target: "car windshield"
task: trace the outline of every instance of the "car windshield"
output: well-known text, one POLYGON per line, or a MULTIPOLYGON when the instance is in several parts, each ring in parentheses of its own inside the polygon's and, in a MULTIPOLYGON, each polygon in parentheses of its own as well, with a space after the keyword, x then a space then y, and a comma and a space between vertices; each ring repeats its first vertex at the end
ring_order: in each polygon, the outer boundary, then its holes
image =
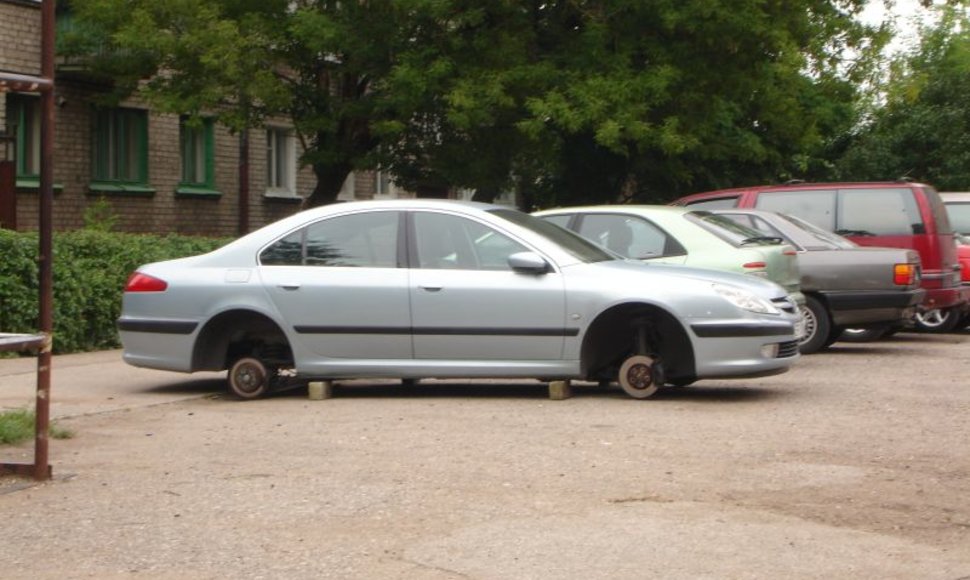
POLYGON ((854 242, 843 237, 818 227, 807 221, 791 215, 783 214, 779 214, 780 217, 788 221, 798 227, 810 233, 816 238, 830 245, 840 249, 846 249, 858 247, 854 242))
POLYGON ((755 229, 738 223, 728 217, 711 213, 707 211, 694 211, 684 215, 685 217, 727 242, 736 247, 747 245, 777 245, 783 242, 782 238, 775 236, 769 236, 755 229))
POLYGON ((615 255, 610 253, 593 243, 574 233, 550 222, 516 210, 506 209, 489 210, 490 213, 531 231, 553 242, 574 257, 583 262, 597 262, 620 259, 615 255))

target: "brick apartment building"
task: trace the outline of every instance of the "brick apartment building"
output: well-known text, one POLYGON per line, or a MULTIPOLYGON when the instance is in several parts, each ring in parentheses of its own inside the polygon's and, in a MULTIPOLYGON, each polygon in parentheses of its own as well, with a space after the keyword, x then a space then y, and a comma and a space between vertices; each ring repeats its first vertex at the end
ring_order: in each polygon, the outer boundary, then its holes
MULTIPOLYGON (((53 226, 59 230, 83 227, 86 209, 107 203, 120 231, 230 236, 237 233, 240 221, 238 136, 211 122, 199 127, 188 126, 176 115, 155 113, 135 98, 111 109, 95 108, 92 97, 104 89, 82 69, 59 60, 55 79, 54 200, 53 226)), ((283 120, 250 132, 248 223, 251 230, 300 210, 303 198, 311 191, 315 182, 311 169, 298 167, 299 144, 291 127, 283 120)), ((38 94, 0 92, 0 159, 15 157, 15 184, 0 184, 0 208, 16 206, 13 216, 0 215, 0 227, 35 230, 38 226, 40 99, 38 94)), ((0 72, 40 75, 41 9, 38 0, 0 0, 0 72)), ((359 172, 349 177, 340 196, 341 200, 405 197, 382 172, 359 172)))

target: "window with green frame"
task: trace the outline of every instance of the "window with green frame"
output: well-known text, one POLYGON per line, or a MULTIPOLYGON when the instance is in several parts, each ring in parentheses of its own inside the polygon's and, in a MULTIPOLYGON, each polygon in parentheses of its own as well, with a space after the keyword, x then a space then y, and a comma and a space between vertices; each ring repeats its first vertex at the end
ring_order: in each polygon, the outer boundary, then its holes
POLYGON ((152 193, 148 185, 148 170, 147 155, 148 145, 147 122, 147 111, 138 109, 114 108, 112 109, 95 109, 92 136, 92 190, 103 191, 120 191, 152 193))
POLYGON ((214 126, 211 119, 203 119, 198 122, 192 122, 186 117, 181 117, 179 126, 180 143, 181 175, 177 193, 187 195, 216 195, 220 193, 214 189, 214 126))
POLYGON ((35 185, 39 182, 40 160, 41 110, 39 97, 19 94, 12 94, 7 97, 7 124, 16 126, 16 178, 19 186, 28 185, 35 185))

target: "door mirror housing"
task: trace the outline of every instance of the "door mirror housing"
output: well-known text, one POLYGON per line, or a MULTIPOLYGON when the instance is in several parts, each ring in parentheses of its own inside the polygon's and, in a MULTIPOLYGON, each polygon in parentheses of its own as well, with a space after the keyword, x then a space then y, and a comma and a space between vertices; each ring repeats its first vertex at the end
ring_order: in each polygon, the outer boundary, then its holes
POLYGON ((550 271, 550 265, 543 257, 533 252, 519 252, 508 256, 508 265, 516 272, 536 274, 544 274, 550 271))

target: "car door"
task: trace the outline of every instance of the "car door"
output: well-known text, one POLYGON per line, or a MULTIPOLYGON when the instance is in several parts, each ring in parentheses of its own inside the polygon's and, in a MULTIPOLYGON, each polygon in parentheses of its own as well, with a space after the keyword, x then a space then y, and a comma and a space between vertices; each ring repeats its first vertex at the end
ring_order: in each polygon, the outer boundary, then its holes
POLYGON ((326 218, 295 231, 265 248, 260 255, 260 272, 266 290, 282 317, 297 335, 301 344, 320 357, 363 359, 410 359, 412 355, 410 331, 411 322, 408 289, 408 272, 404 266, 402 213, 395 211, 367 211, 326 218))
POLYGON ((493 227, 466 217, 442 212, 422 211, 412 213, 411 278, 410 289, 414 353, 416 359, 530 361, 561 359, 566 334, 564 285, 561 273, 552 268, 544 273, 515 272, 508 264, 509 255, 532 249, 493 227))

